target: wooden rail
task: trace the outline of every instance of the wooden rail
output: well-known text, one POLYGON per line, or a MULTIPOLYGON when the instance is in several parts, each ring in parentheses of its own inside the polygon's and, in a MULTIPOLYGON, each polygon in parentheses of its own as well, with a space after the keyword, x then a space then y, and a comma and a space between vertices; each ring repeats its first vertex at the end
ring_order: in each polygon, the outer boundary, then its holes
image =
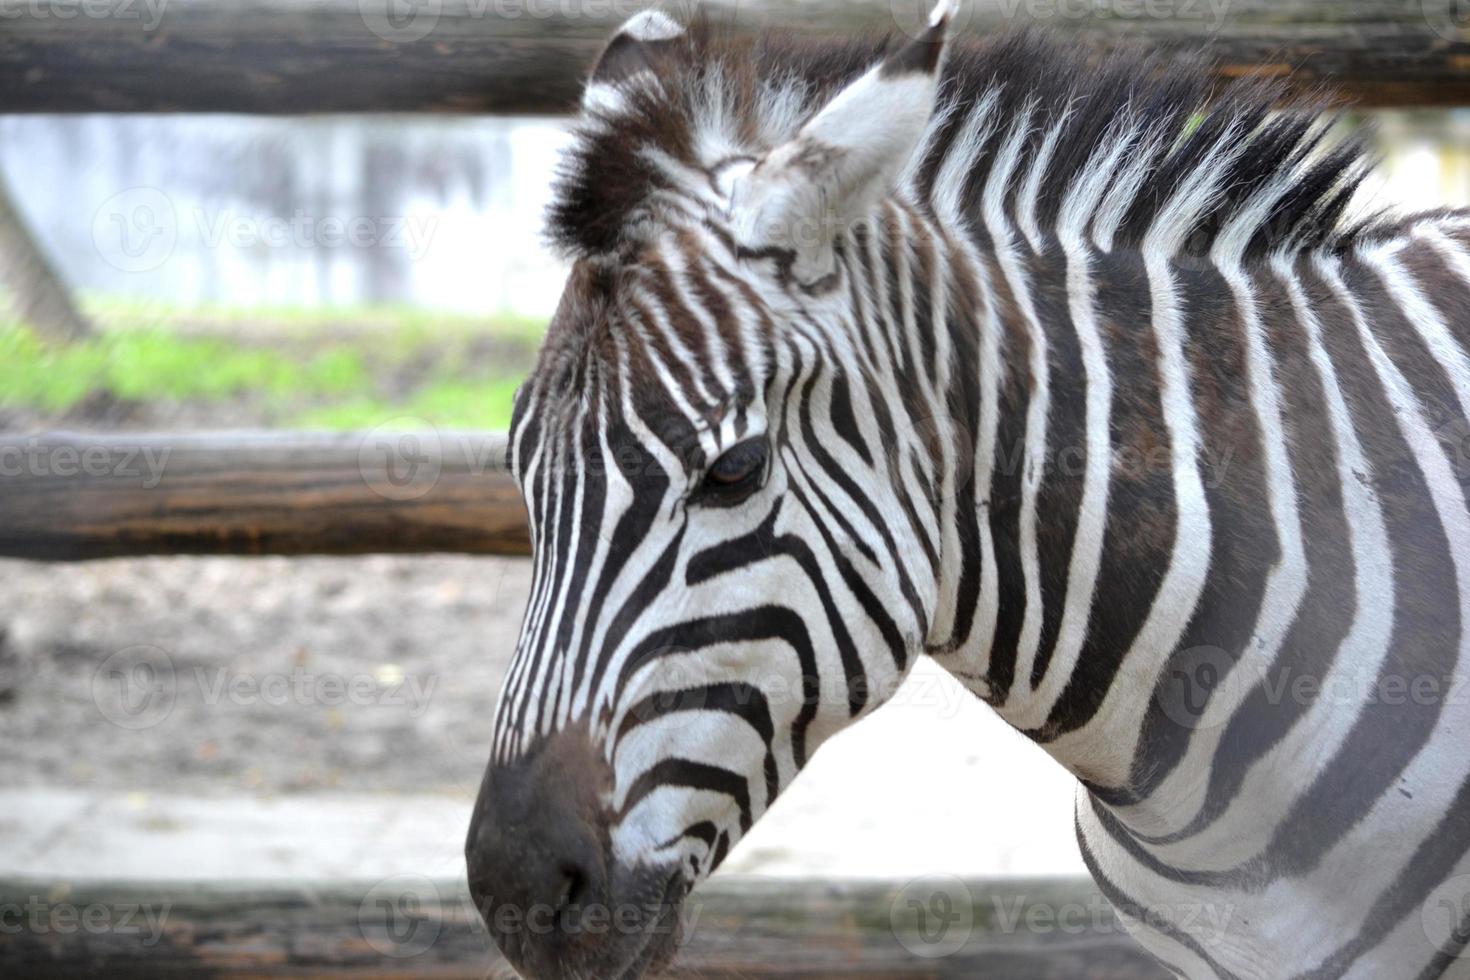
MULTIPOLYGON (((173 978, 341 977, 511 979, 461 884, 404 876, 377 883, 290 887, 208 884, 117 885, 47 881, 0 881, 0 975, 32 978, 102 976, 115 980, 167 980, 173 978)), ((1166 975, 1119 924, 1091 882, 1081 879, 960 881, 953 879, 924 883, 855 882, 716 877, 694 894, 685 918, 685 945, 666 977, 715 980, 753 977, 888 980, 1076 980, 1162 980, 1166 975), (932 915, 920 934, 919 911, 932 915)))
POLYGON ((445 552, 510 555, 529 554, 526 514, 518 491, 504 469, 504 436, 468 433, 403 432, 386 429, 354 434, 269 433, 0 435, 0 555, 54 561, 160 554, 282 555, 445 552))
MULTIPOLYGON (((166 111, 274 113, 424 111, 556 114, 575 106, 583 73, 611 30, 650 0, 155 0, 122 0, 98 4, 85 0, 0 0, 0 87, 6 112, 115 112, 166 111)), ((1099 50, 1130 45, 1181 53, 1205 48, 1225 76, 1294 71, 1308 85, 1326 82, 1365 106, 1470 104, 1470 19, 1461 0, 963 0, 958 25, 973 35, 1032 23, 1073 37, 1099 50)), ((932 0, 708 0, 700 6, 739 31, 769 23, 804 32, 912 31, 932 0)))

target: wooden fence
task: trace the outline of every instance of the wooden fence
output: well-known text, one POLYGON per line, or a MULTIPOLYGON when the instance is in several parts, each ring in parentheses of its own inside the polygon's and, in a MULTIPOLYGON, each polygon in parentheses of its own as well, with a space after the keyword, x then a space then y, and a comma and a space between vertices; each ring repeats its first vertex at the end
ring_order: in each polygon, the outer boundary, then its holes
MULTIPOLYGON (((414 111, 560 114, 575 104, 584 70, 611 30, 649 0, 385 0, 132 0, 97 3, 87 0, 0 0, 0 85, 5 112, 164 111, 276 113, 414 111)), ((972 35, 1033 23, 1101 49, 1134 45, 1181 54, 1205 48, 1224 76, 1294 72, 1306 84, 1328 83, 1364 105, 1441 105, 1470 103, 1470 37, 1461 0, 963 0, 958 26, 972 35)), ((913 30, 932 4, 930 0, 708 0, 700 6, 716 21, 743 32, 765 23, 804 32, 913 30)))
POLYGON ((505 437, 490 434, 376 431, 356 434, 269 433, 0 435, 0 556, 60 561, 158 554, 288 555, 441 552, 513 555, 530 553, 526 517, 519 493, 504 468, 505 437))
MULTIPOLYGON (((112 980, 169 980, 173 978, 348 977, 382 980, 513 980, 515 975, 495 949, 462 883, 406 876, 381 882, 292 887, 227 883, 181 886, 167 882, 126 884, 14 880, 0 882, 0 909, 8 912, 6 923, 39 922, 56 927, 0 931, 0 970, 16 978, 104 976, 112 980), (114 928, 65 927, 88 919, 114 928)), ((1003 882, 940 880, 925 882, 786 880, 716 877, 691 896, 684 917, 685 942, 668 976, 674 980, 741 980, 745 977, 878 980, 1164 980, 1168 975, 1129 936, 1090 881, 1083 879, 1010 879, 1003 882), (945 923, 918 918, 925 911, 949 917, 945 923)))
MULTIPOLYGON (((638 0, 134 0, 119 2, 0 0, 0 90, 4 112, 361 112, 560 113, 575 104, 583 71, 614 25, 648 3, 638 0)), ((149 554, 358 554, 370 552, 527 553, 524 509, 503 467, 503 438, 481 434, 371 432, 354 434, 0 435, 0 555, 43 560, 75 560, 149 554)), ((104 974, 112 977, 265 976, 485 977, 505 974, 458 883, 435 886, 445 898, 416 906, 413 921, 434 931, 431 945, 405 956, 398 924, 375 919, 368 886, 341 884, 326 888, 0 881, 0 913, 48 910, 167 908, 161 940, 152 946, 116 929, 30 928, 0 930, 0 975, 36 977, 104 974)), ((745 883, 715 880, 697 895, 705 918, 675 965, 674 976, 885 977, 1147 980, 1164 975, 1131 941, 1085 882, 972 882, 974 935, 949 955, 930 959, 903 942, 908 914, 891 884, 817 882, 745 883), (1059 918, 1059 908, 1081 914, 1081 929, 1059 918)), ((1470 105, 1470 31, 1457 0, 962 0, 960 29, 973 35, 1033 23, 1100 50, 1136 45, 1182 57, 1203 49, 1223 77, 1290 74, 1308 86, 1327 85, 1365 106, 1470 105)), ((914 30, 931 1, 927 0, 711 0, 709 17, 740 32, 767 22, 806 32, 914 30)))

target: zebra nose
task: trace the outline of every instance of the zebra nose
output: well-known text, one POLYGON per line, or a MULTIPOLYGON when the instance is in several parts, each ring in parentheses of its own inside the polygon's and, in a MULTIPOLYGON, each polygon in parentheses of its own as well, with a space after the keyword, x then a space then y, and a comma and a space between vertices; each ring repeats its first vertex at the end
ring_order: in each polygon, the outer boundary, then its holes
POLYGON ((475 904, 505 956, 526 976, 551 979, 573 973, 574 966, 597 958, 601 935, 582 926, 587 910, 608 906, 609 820, 602 799, 611 785, 611 769, 584 732, 569 729, 544 740, 512 763, 491 763, 482 782, 467 835, 466 858, 470 890, 475 904))

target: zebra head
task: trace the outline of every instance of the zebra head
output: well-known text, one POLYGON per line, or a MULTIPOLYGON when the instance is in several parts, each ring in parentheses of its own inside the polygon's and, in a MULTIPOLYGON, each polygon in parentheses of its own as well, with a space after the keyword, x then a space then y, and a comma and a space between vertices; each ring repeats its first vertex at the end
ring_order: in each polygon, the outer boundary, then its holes
POLYGON ((874 46, 871 61, 812 73, 833 81, 759 77, 766 39, 743 49, 726 40, 725 62, 692 69, 711 43, 660 14, 639 14, 614 36, 592 76, 552 227, 575 262, 534 372, 516 398, 508 461, 530 511, 535 582, 498 710, 491 756, 465 847, 473 896, 507 958, 530 977, 637 977, 672 955, 683 896, 716 868, 824 740, 882 702, 926 643, 937 594, 911 497, 899 494, 898 459, 923 435, 875 407, 877 380, 852 344, 851 288, 841 255, 898 185, 930 122, 948 13, 936 14, 925 34, 898 47, 874 46))

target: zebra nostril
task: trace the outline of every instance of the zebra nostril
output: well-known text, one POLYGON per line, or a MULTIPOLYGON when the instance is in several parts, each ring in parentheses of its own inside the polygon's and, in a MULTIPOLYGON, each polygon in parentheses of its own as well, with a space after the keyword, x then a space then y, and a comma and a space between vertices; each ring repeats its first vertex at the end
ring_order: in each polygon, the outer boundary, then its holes
POLYGON ((614 907, 614 888, 608 814, 602 802, 612 785, 611 768, 582 729, 565 729, 534 744, 519 759, 489 764, 471 817, 465 855, 471 895, 497 944, 523 976, 548 978, 601 977, 611 973, 591 968, 622 955, 619 938, 608 934, 595 917, 614 907))
POLYGON ((560 896, 555 906, 557 912, 579 905, 587 895, 588 875, 580 866, 565 862, 560 868, 562 879, 560 896))

